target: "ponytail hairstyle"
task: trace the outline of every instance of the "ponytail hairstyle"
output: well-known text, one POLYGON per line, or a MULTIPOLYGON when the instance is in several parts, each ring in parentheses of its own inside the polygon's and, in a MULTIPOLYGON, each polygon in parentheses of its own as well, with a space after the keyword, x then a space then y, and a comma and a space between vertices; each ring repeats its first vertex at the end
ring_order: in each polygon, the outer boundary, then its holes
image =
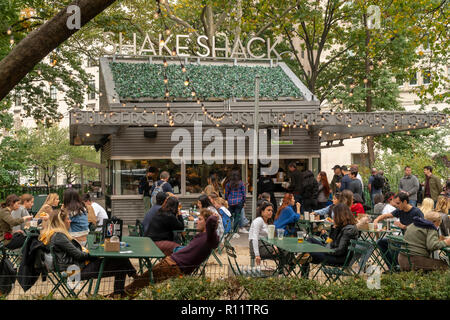
POLYGON ((340 194, 339 203, 345 204, 350 208, 353 202, 353 192, 349 190, 345 190, 340 194))
POLYGON ((213 193, 209 195, 209 198, 214 200, 217 203, 226 208, 228 208, 228 201, 227 201, 218 195, 217 193, 213 192, 213 193))

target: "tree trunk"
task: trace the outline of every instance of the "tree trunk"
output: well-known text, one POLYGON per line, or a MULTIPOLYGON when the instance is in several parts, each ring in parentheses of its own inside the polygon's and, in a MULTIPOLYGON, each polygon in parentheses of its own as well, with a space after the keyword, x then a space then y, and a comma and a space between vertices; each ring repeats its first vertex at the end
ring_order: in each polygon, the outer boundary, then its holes
MULTIPOLYGON (((34 67, 38 63, 48 55, 53 50, 75 33, 78 29, 69 30, 67 26, 67 20, 74 14, 71 12, 67 13, 67 8, 64 8, 54 17, 39 28, 30 33, 26 38, 19 42, 17 46, 0 62, 0 100, 4 98, 34 67)), ((80 8, 81 18, 81 26, 83 26, 113 3, 116 0, 75 0, 70 5, 76 5, 80 8)))

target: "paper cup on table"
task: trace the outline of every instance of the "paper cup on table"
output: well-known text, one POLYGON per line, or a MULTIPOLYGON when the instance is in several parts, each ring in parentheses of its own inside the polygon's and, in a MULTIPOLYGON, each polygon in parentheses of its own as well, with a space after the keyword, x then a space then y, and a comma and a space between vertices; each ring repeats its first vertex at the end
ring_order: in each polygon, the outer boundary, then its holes
POLYGON ((368 223, 368 227, 369 231, 374 231, 374 223, 368 223))
POLYGON ((268 225, 268 239, 274 239, 275 231, 275 225, 268 225))
POLYGON ((315 221, 315 215, 311 213, 310 214, 310 221, 313 222, 315 221))
POLYGON ((383 226, 383 224, 382 223, 378 223, 378 224, 377 228, 378 226, 378 230, 382 230, 383 226))
POLYGON ((310 217, 310 216, 309 212, 305 211, 304 214, 304 216, 305 220, 309 221, 310 217))
POLYGON ((30 221, 30 227, 32 227, 36 228, 38 225, 38 219, 33 219, 31 220, 30 221))
POLYGON ((193 221, 188 221, 188 228, 190 229, 194 229, 195 226, 195 222, 193 221))

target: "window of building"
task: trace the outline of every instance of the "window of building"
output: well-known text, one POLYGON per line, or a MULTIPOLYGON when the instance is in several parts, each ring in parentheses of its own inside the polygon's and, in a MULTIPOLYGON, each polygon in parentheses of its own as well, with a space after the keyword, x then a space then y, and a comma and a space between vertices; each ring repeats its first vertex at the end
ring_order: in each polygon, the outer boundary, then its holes
POLYGON ((369 167, 369 158, 368 153, 352 153, 351 156, 352 164, 356 164, 360 166, 358 167, 369 167))
POLYGON ((146 173, 147 169, 151 166, 157 168, 156 176, 159 181, 159 176, 162 171, 168 171, 170 175, 169 181, 175 193, 181 193, 181 165, 176 165, 169 159, 161 159, 159 160, 126 160, 114 161, 113 173, 114 183, 114 194, 119 195, 139 195, 138 188, 140 180, 146 173))
POLYGON ((234 167, 238 169, 243 173, 245 169, 245 165, 227 164, 214 164, 210 165, 203 163, 201 164, 192 164, 186 165, 186 194, 194 194, 201 193, 208 184, 207 179, 214 173, 218 176, 219 180, 219 184, 221 187, 221 193, 224 194, 224 189, 226 178, 234 167))
POLYGON ((58 90, 55 86, 51 86, 50 89, 50 95, 52 100, 57 100, 57 96, 58 90))
POLYGON ((21 95, 16 95, 15 100, 15 105, 18 106, 22 106, 22 100, 21 95))
POLYGON ((98 60, 96 59, 88 59, 88 67, 94 67, 98 66, 98 60))
POLYGON ((411 74, 409 84, 413 86, 413 85, 417 85, 417 75, 415 72, 411 74))
POLYGON ((95 80, 89 80, 89 84, 88 97, 89 100, 95 100, 96 98, 96 94, 95 90, 96 90, 95 80))
POLYGON ((423 82, 424 86, 426 84, 430 84, 431 82, 431 71, 429 70, 424 70, 423 73, 423 82))

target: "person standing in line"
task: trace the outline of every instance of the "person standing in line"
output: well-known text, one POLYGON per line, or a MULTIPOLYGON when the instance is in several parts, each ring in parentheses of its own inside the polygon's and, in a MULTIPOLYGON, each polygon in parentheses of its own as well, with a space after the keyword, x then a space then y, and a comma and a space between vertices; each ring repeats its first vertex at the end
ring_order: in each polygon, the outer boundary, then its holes
POLYGON ((364 183, 362 178, 359 172, 359 166, 356 164, 354 164, 350 166, 350 170, 353 170, 357 172, 357 179, 361 182, 362 190, 364 190, 364 183))
POLYGON ((149 210, 151 206, 151 195, 150 190, 152 189, 154 182, 154 176, 157 170, 153 167, 149 167, 147 171, 145 176, 141 178, 138 189, 139 193, 139 194, 143 194, 144 210, 146 214, 149 210))
POLYGON ((424 187, 423 198, 428 198, 426 197, 433 199, 434 203, 435 205, 437 201, 437 199, 442 190, 442 186, 440 180, 437 176, 433 175, 432 172, 433 168, 430 166, 425 166, 424 168, 425 180, 424 187))
POLYGON ((350 176, 350 172, 347 167, 347 166, 343 165, 345 166, 341 166, 341 171, 343 175, 343 177, 341 180, 341 182, 336 184, 339 189, 340 193, 341 192, 345 190, 350 190, 349 188, 352 180, 350 176))
POLYGON ((318 196, 317 201, 318 205, 318 209, 321 209, 326 207, 328 203, 330 194, 330 186, 329 186, 326 173, 324 171, 320 171, 317 177, 317 180, 319 185, 318 190, 318 196))
MULTIPOLYGON (((20 208, 11 212, 11 216, 15 219, 18 218, 22 218, 28 216, 30 216, 29 209, 30 211, 32 207, 34 202, 34 197, 30 194, 23 194, 20 198, 20 208)), ((13 233, 19 230, 24 230, 25 223, 24 225, 24 223, 19 226, 14 226, 12 229, 13 233)))
POLYGON ((350 173, 350 177, 352 180, 349 185, 349 188, 347 188, 353 192, 353 194, 358 194, 360 197, 362 202, 363 200, 363 196, 362 198, 363 192, 362 185, 359 179, 357 179, 358 172, 353 169, 351 169, 350 173))
POLYGON ((160 180, 157 181, 150 190, 151 202, 152 205, 156 203, 156 195, 160 192, 164 192, 173 194, 173 189, 171 185, 168 181, 169 181, 170 176, 169 172, 165 171, 162 171, 160 175, 160 180))
POLYGON ((233 224, 232 229, 237 231, 241 218, 241 211, 245 204, 246 196, 246 191, 244 183, 242 182, 239 170, 232 170, 229 181, 225 187, 225 198, 228 202, 229 206, 229 211, 231 212, 233 219, 233 224))
POLYGON ((278 205, 277 207, 276 199, 274 194, 275 190, 275 185, 271 177, 267 175, 261 175, 258 181, 257 186, 257 193, 258 197, 264 193, 268 193, 270 197, 270 202, 272 203, 273 207, 273 211, 276 212, 278 205))
POLYGON ((419 182, 418 180, 412 173, 411 167, 407 166, 404 169, 404 173, 405 173, 404 177, 400 179, 399 186, 399 192, 403 192, 407 194, 409 198, 409 204, 413 206, 417 206, 417 195, 419 188, 419 182))
POLYGON ((315 210, 317 207, 317 200, 318 194, 319 184, 313 174, 310 170, 306 170, 303 174, 302 185, 302 191, 301 196, 303 203, 303 210, 300 212, 306 211, 310 212, 315 210))
POLYGON ((377 175, 378 173, 376 168, 372 168, 371 176, 369 178, 368 185, 368 189, 370 194, 372 207, 374 207, 374 199, 375 195, 380 194, 382 194, 382 182, 381 178, 377 175))
POLYGON ((288 166, 288 176, 290 179, 290 184, 288 188, 288 192, 292 193, 294 195, 295 201, 301 204, 302 204, 303 200, 301 196, 302 190, 302 176, 301 172, 297 169, 297 166, 295 162, 291 162, 288 166))
POLYGON ((337 191, 339 191, 339 189, 336 184, 341 182, 343 176, 341 171, 341 167, 338 165, 336 165, 331 169, 334 170, 334 175, 330 184, 331 192, 332 190, 333 195, 336 194, 337 191))

